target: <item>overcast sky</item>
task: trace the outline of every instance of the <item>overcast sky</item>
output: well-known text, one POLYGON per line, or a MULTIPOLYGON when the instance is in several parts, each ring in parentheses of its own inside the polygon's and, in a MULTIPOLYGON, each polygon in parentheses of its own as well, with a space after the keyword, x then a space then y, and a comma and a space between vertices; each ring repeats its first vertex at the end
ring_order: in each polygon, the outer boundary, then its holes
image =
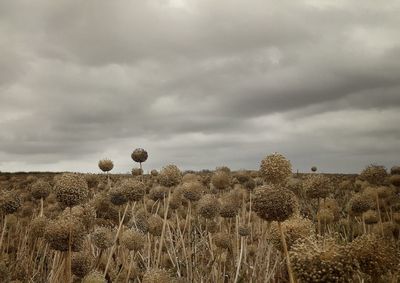
POLYGON ((234 169, 258 169, 261 158, 273 152, 281 152, 291 160, 294 170, 307 171, 314 164, 323 172, 357 172, 370 163, 383 164, 389 168, 400 161, 400 1, 332 0, 277 1, 255 0, 87 0, 83 1, 25 0, 0 0, 0 171, 42 170, 59 171, 64 170, 96 172, 98 159, 108 157, 115 162, 115 172, 127 172, 135 165, 129 156, 135 147, 148 149, 149 158, 143 167, 147 170, 174 163, 183 169, 200 169, 226 165, 234 169))

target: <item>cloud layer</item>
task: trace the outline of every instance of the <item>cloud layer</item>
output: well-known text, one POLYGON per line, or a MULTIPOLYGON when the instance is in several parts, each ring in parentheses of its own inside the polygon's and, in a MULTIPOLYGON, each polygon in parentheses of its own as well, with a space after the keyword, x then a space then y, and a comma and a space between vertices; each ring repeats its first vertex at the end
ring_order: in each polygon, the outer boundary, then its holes
POLYGON ((305 0, 301 1, 177 0, 121 1, 93 0, 83 1, 18 0, 0 2, 0 171, 49 170, 97 171, 97 161, 104 157, 114 159, 116 172, 127 172, 134 166, 129 154, 135 147, 145 147, 150 154, 144 168, 158 168, 173 162, 183 169, 199 169, 227 165, 234 169, 247 168, 256 169, 264 155, 276 151, 284 153, 292 162, 295 170, 308 171, 313 164, 325 172, 357 172, 373 161, 389 167, 399 163, 397 154, 400 149, 400 3, 396 1, 345 1, 305 0))

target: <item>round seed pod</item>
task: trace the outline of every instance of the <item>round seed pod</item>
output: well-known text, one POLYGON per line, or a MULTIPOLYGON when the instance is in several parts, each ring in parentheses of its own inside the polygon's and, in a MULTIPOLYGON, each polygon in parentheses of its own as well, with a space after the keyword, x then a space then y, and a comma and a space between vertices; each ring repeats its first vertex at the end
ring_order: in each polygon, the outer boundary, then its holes
POLYGON ((290 217, 297 211, 298 207, 298 203, 296 198, 294 194, 290 191, 286 189, 279 189, 267 186, 257 188, 254 192, 253 204, 253 208, 259 217, 267 221, 276 221, 281 222, 288 219, 290 217))
POLYGON ((234 202, 224 201, 223 201, 221 202, 220 211, 220 216, 224 218, 233 218, 238 214, 240 207, 241 206, 237 206, 234 202))
MULTIPOLYGON (((143 233, 147 233, 149 230, 149 218, 148 213, 143 210, 138 210, 140 211, 137 211, 133 219, 132 224, 131 226, 137 229, 143 233)), ((151 224, 154 225, 154 223, 151 224)))
POLYGON ((38 179, 40 180, 38 180, 32 184, 31 189, 31 193, 34 199, 46 199, 49 195, 51 191, 52 188, 49 182, 42 180, 38 179))
POLYGON ((197 181, 190 181, 183 183, 182 188, 182 194, 184 198, 190 201, 194 202, 199 201, 205 188, 202 183, 201 183, 197 181))
POLYGON ((110 200, 112 204, 119 206, 126 204, 128 201, 127 191, 126 191, 124 187, 119 186, 117 187, 113 187, 109 192, 110 200))
POLYGON ((359 215, 367 211, 372 208, 373 208, 374 205, 373 200, 366 195, 364 194, 355 194, 350 200, 348 205, 349 207, 350 212, 355 215, 359 215))
MULTIPOLYGON (((81 205, 73 207, 71 211, 72 215, 81 221, 87 231, 91 231, 94 226, 94 224, 96 217, 96 211, 94 207, 90 204, 83 204, 85 205, 81 205)), ((63 212, 66 213, 66 211, 63 212)))
POLYGON ((122 245, 130 251, 139 251, 143 249, 144 248, 144 244, 146 239, 144 234, 138 231, 130 229, 128 229, 122 233, 120 241, 122 245))
POLYGON ((171 283, 174 281, 173 280, 170 275, 166 270, 162 269, 152 268, 154 269, 150 269, 145 272, 143 278, 142 283, 171 283))
POLYGON ((360 177, 361 178, 371 184, 376 185, 380 185, 384 183, 385 179, 388 175, 385 167, 384 166, 372 164, 368 166, 361 172, 360 177))
POLYGON ((232 241, 230 235, 224 232, 218 232, 220 233, 216 233, 213 237, 213 241, 216 247, 223 249, 231 249, 232 241))
POLYGON ((157 186, 155 187, 154 187, 150 190, 149 195, 150 199, 155 200, 153 201, 162 200, 167 197, 168 197, 168 193, 170 192, 170 188, 163 186, 157 186))
POLYGON ((393 166, 391 169, 391 175, 400 175, 400 166, 393 166))
POLYGON ((92 255, 86 252, 81 252, 73 255, 71 261, 71 270, 74 275, 80 278, 84 277, 85 276, 90 272, 92 264, 93 264, 93 259, 92 255))
POLYGON ((143 170, 140 168, 133 168, 131 171, 132 176, 134 176, 134 177, 143 175, 143 170))
POLYGON ((390 241, 387 241, 376 235, 372 234, 365 234, 352 241, 349 247, 348 252, 352 257, 358 261, 360 269, 362 272, 376 278, 390 271, 394 271, 397 269, 399 261, 397 254, 396 246, 390 241))
POLYGON ((17 211, 21 206, 21 200, 18 196, 16 192, 12 191, 5 191, 1 193, 0 198, 0 210, 5 214, 11 214, 17 211))
POLYGON ((113 235, 112 231, 108 228, 104 227, 98 227, 92 232, 91 237, 91 239, 93 243, 98 249, 103 250, 107 249, 113 245, 113 235))
POLYGON ((44 237, 49 244, 52 249, 65 252, 68 251, 69 246, 70 230, 71 232, 71 247, 72 251, 77 252, 81 250, 83 244, 85 233, 84 227, 80 221, 73 217, 61 217, 56 220, 50 221, 47 226, 44 237))
POLYGON ((238 234, 243 237, 250 235, 250 228, 247 226, 241 225, 243 226, 239 226, 238 229, 238 234))
POLYGON ((37 217, 33 219, 30 223, 30 233, 33 237, 38 238, 43 237, 46 230, 47 225, 49 221, 47 218, 42 216, 43 217, 37 217))
POLYGON ((218 190, 224 190, 229 188, 231 179, 230 176, 230 174, 225 172, 226 171, 218 170, 220 171, 216 171, 211 178, 211 182, 214 188, 218 190))
POLYGON ((389 180, 392 185, 396 187, 400 187, 400 175, 392 175, 389 180))
POLYGON ((141 163, 145 162, 148 158, 148 154, 147 151, 142 148, 137 148, 132 152, 131 157, 135 162, 141 163))
POLYGON ((274 184, 279 184, 283 183, 291 176, 292 172, 292 167, 290 161, 288 160, 282 155, 278 153, 274 153, 267 156, 261 161, 260 169, 260 173, 266 182, 274 184))
POLYGON ((212 219, 216 217, 219 213, 220 209, 220 202, 213 196, 209 194, 208 194, 206 195, 205 195, 199 200, 197 208, 198 209, 198 213, 203 217, 207 219, 212 219))
POLYGON ((54 188, 56 195, 58 201, 64 205, 68 207, 74 206, 82 203, 87 200, 89 193, 88 185, 85 179, 82 175, 76 174, 67 173, 62 175, 57 181, 54 188))
POLYGON ((164 186, 166 187, 170 187, 178 185, 181 181, 182 177, 181 172, 177 166, 173 165, 168 165, 164 167, 163 168, 159 175, 159 183, 164 186))
POLYGON ((364 220, 367 225, 371 225, 375 224, 379 222, 378 213, 374 210, 367 210, 363 215, 364 220))
POLYGON ((312 199, 321 198, 325 198, 328 196, 332 189, 332 184, 330 180, 326 177, 320 174, 311 174, 313 175, 309 175, 303 183, 303 187, 307 196, 308 197, 312 199))
POLYGON ((151 176, 155 177, 158 176, 159 173, 158 172, 156 169, 152 169, 154 170, 151 170, 151 174, 150 172, 151 176))
POLYGON ((128 178, 123 181, 120 186, 125 193, 128 200, 129 201, 140 201, 144 196, 146 192, 145 184, 139 180, 130 178, 128 178))
POLYGON ((317 171, 317 167, 316 166, 312 166, 311 169, 312 172, 316 172, 317 171))
POLYGON ((187 173, 183 175, 182 181, 183 183, 188 182, 201 182, 201 176, 197 175, 194 173, 187 173))
POLYGON ((218 166, 220 167, 216 167, 215 171, 222 171, 228 174, 232 173, 231 172, 231 169, 227 166, 218 166))
POLYGON ((151 215, 148 219, 148 232, 154 236, 161 236, 163 224, 163 219, 158 215, 151 215))
POLYGON ((113 162, 109 159, 102 159, 104 160, 100 160, 98 164, 99 168, 104 172, 108 172, 112 170, 114 166, 113 162))
POLYGON ((298 280, 302 282, 352 282, 352 279, 359 269, 357 263, 348 252, 346 246, 342 246, 338 244, 332 239, 314 239, 310 238, 298 242, 292 247, 292 251, 290 252, 293 270, 298 280))
POLYGON ((107 283, 107 281, 101 273, 97 271, 91 271, 90 273, 83 278, 82 283, 107 283))
MULTIPOLYGON (((301 216, 296 216, 282 222, 282 228, 284 232, 285 238, 287 245, 289 251, 291 248, 298 240, 306 238, 313 234, 314 228, 313 223, 309 219, 300 217, 301 216)), ((281 234, 277 223, 275 222, 271 224, 271 228, 269 233, 267 237, 268 242, 272 243, 275 248, 283 252, 283 248, 281 238, 281 234)))

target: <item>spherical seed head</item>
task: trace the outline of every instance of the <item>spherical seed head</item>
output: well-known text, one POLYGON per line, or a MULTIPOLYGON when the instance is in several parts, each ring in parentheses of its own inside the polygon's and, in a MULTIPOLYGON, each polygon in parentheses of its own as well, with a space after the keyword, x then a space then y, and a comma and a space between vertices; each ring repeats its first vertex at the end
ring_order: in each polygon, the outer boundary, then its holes
POLYGON ((151 215, 148 219, 148 229, 149 233, 155 236, 161 236, 163 224, 163 219, 158 215, 151 215))
POLYGON ((113 235, 112 231, 108 228, 104 227, 96 227, 94 231, 93 231, 91 235, 91 239, 93 243, 98 249, 103 250, 108 248, 112 246, 113 242, 113 235))
POLYGON ((143 249, 146 239, 144 234, 136 230, 129 229, 125 231, 122 233, 120 241, 122 245, 123 246, 130 251, 139 251, 143 249))
POLYGON ((46 228, 45 232, 44 237, 49 244, 52 249, 65 252, 68 251, 69 246, 69 242, 71 242, 71 246, 72 251, 77 252, 81 250, 83 244, 85 233, 85 229, 83 225, 79 220, 74 217, 65 217, 65 216, 49 222, 46 228), (71 232, 71 241, 69 236, 71 232))
POLYGON ((101 273, 97 271, 93 271, 86 275, 82 281, 82 283, 106 283, 107 281, 101 273))
POLYGON ((400 175, 392 175, 389 180, 392 185, 396 187, 400 187, 400 175))
POLYGON ((391 173, 391 175, 400 175, 400 166, 393 166, 390 171, 391 173))
POLYGON ((208 194, 206 195, 205 195, 199 200, 197 208, 198 209, 198 213, 203 217, 207 219, 212 219, 216 217, 219 213, 220 209, 220 204, 219 200, 212 195, 208 194))
POLYGON ((215 172, 212 177, 211 180, 212 185, 218 190, 224 190, 228 188, 229 188, 231 179, 230 176, 230 174, 222 170, 219 170, 215 172))
POLYGON ((113 187, 109 192, 110 199, 111 203, 118 206, 126 204, 128 201, 128 199, 126 191, 123 187, 119 186, 117 187, 113 187))
POLYGON ((182 181, 183 183, 188 182, 201 182, 201 176, 198 175, 194 173, 187 173, 183 175, 182 181))
POLYGON ((164 167, 161 171, 159 175, 159 183, 164 186, 169 187, 175 186, 179 184, 182 180, 182 176, 181 172, 177 166, 172 164, 164 167))
POLYGON ((202 183, 201 183, 197 181, 189 181, 191 182, 187 182, 183 183, 182 188, 182 194, 184 198, 190 201, 194 202, 200 200, 201 197, 203 192, 205 189, 202 183))
POLYGON ((49 182, 40 179, 38 180, 32 184, 31 189, 31 193, 34 199, 46 199, 49 195, 51 191, 51 187, 52 188, 49 182))
POLYGON ((134 161, 140 163, 144 162, 148 159, 148 155, 147 151, 142 148, 137 148, 132 152, 131 156, 134 161))
POLYGON ((326 198, 332 190, 332 184, 329 178, 328 178, 321 174, 314 174, 307 176, 307 177, 303 183, 303 187, 305 192, 307 196, 308 197, 312 199, 319 198, 326 198))
POLYGON ((248 236, 250 233, 250 228, 247 226, 241 225, 243 226, 239 226, 238 229, 238 233, 239 235, 245 237, 243 236, 248 236))
POLYGON ((317 167, 316 166, 312 166, 311 169, 312 172, 316 172, 317 171, 317 167))
POLYGON ((298 208, 298 204, 296 196, 290 191, 286 189, 279 189, 269 186, 266 186, 255 189, 254 194, 253 202, 254 206, 253 207, 258 216, 263 219, 267 221, 276 221, 281 222, 286 220, 290 217, 296 212, 298 208))
POLYGON ((21 206, 21 200, 15 191, 5 191, 1 193, 0 198, 0 210, 5 214, 11 214, 17 211, 21 206))
POLYGON ((228 234, 224 232, 218 232, 220 233, 216 233, 213 237, 213 240, 216 247, 223 249, 230 249, 232 244, 232 240, 229 234, 228 234))
POLYGON ((82 252, 75 254, 72 256, 71 265, 71 270, 74 275, 80 278, 84 277, 86 275, 90 272, 93 261, 93 259, 92 255, 86 252, 82 252))
POLYGON ((372 164, 368 166, 361 172, 360 177, 361 178, 371 184, 375 185, 379 185, 384 183, 385 179, 388 175, 385 167, 384 166, 372 164))
POLYGON ((355 259, 359 262, 360 268, 361 271, 376 278, 390 271, 395 271, 398 267, 399 261, 398 252, 395 245, 392 241, 388 241, 376 235, 372 234, 365 234, 352 241, 349 246, 348 253, 355 259))
POLYGON ((156 169, 152 169, 150 173, 151 175, 151 176, 155 177, 158 176, 159 173, 158 172, 156 169))
POLYGON ((58 178, 54 188, 56 195, 58 201, 64 205, 68 207, 74 206, 82 203, 87 200, 89 193, 88 185, 84 177, 79 174, 75 174, 67 173, 58 178))
POLYGON ((241 201, 242 199, 236 191, 232 191, 227 194, 223 195, 221 199, 220 214, 221 217, 226 218, 231 218, 235 217, 238 213, 241 206, 241 201))
POLYGON ((140 201, 144 196, 146 192, 145 184, 139 180, 131 178, 127 178, 129 179, 125 179, 121 184, 121 187, 125 192, 128 201, 140 201))
MULTIPOLYGON (((281 223, 287 245, 289 251, 293 245, 300 239, 306 238, 313 234, 314 228, 312 221, 306 218, 303 218, 299 216, 295 216, 281 223)), ((267 236, 268 241, 274 245, 278 250, 283 251, 283 248, 281 238, 281 234, 278 226, 276 222, 271 224, 270 231, 267 236)))
POLYGON ((261 162, 260 169, 260 173, 263 177, 265 181, 273 184, 277 184, 284 183, 286 179, 290 177, 292 173, 292 166, 289 160, 288 160, 282 155, 278 153, 274 153, 265 157, 261 162))
POLYGON ((162 200, 167 197, 169 192, 170 192, 170 188, 163 186, 158 186, 151 188, 151 189, 149 193, 149 198, 155 201, 160 200, 162 200))
POLYGON ((349 207, 350 212, 355 215, 359 215, 367 211, 373 207, 374 205, 373 199, 371 199, 368 195, 364 194, 356 193, 350 200, 348 205, 349 207))
POLYGON ((170 275, 166 270, 162 269, 153 268, 146 271, 143 277, 142 283, 172 283, 173 281, 170 275))
POLYGON ((108 172, 112 170, 114 166, 113 162, 109 159, 103 159, 99 161, 98 165, 100 169, 104 172, 108 172))
POLYGON ((302 282, 352 282, 352 278, 358 272, 358 266, 357 262, 348 252, 346 246, 342 246, 336 243, 334 239, 316 239, 310 238, 297 242, 292 248, 290 255, 293 270, 297 278, 302 282))
POLYGON ((30 223, 30 233, 33 237, 38 238, 43 237, 46 230, 47 225, 49 222, 49 220, 45 217, 41 216, 43 217, 37 217, 33 219, 30 223))
POLYGON ((134 177, 143 175, 143 170, 140 168, 133 168, 131 171, 132 176, 134 176, 134 177))

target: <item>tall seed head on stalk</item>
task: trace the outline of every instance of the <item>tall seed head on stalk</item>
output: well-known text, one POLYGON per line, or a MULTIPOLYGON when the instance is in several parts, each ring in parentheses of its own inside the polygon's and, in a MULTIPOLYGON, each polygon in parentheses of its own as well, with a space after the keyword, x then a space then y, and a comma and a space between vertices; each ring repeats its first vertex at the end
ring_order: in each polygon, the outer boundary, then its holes
POLYGON ((278 153, 274 153, 267 156, 261 161, 260 169, 260 173, 266 182, 273 184, 279 184, 283 183, 291 176, 292 172, 292 166, 289 160, 282 155, 278 153))
POLYGON ((217 170, 213 175, 211 178, 211 183, 214 187, 215 189, 220 190, 224 190, 229 188, 231 179, 230 176, 230 174, 225 171, 221 170, 217 170))
POLYGON ((137 148, 132 152, 131 157, 135 162, 141 163, 145 162, 148 158, 148 154, 147 151, 142 148, 137 148))
POLYGON ((198 213, 203 217, 207 219, 212 219, 216 217, 219 213, 220 209, 220 204, 219 200, 212 195, 208 194, 206 195, 205 195, 199 200, 197 208, 198 209, 198 213))
POLYGON ((62 175, 62 176, 58 178, 54 188, 56 195, 58 201, 67 207, 71 207, 82 203, 86 201, 89 195, 89 191, 87 183, 85 179, 82 175, 78 174, 67 173, 62 175))
POLYGON ((3 213, 7 215, 7 214, 11 214, 17 211, 21 206, 21 200, 15 191, 5 191, 0 194, 0 208, 3 213))
POLYGON ((194 202, 200 200, 201 197, 203 192, 205 189, 202 183, 201 183, 197 181, 189 181, 191 182, 186 182, 182 184, 182 194, 184 198, 190 201, 194 202))
POLYGON ((90 271, 94 260, 92 255, 90 253, 86 252, 80 252, 73 255, 71 263, 71 270, 74 275, 80 278, 81 278, 87 275, 90 271))
POLYGON ((127 230, 122 233, 120 241, 123 247, 127 248, 130 251, 138 251, 143 250, 146 239, 144 234, 136 230, 130 229, 127 230))
POLYGON ((376 185, 380 185, 384 183, 386 177, 388 176, 387 171, 385 167, 380 165, 370 164, 372 165, 367 166, 360 174, 360 178, 366 181, 371 184, 376 185))
POLYGON ((179 184, 182 180, 182 176, 181 172, 177 166, 172 164, 170 165, 164 166, 159 175, 159 183, 164 186, 169 187, 175 186, 179 184))
POLYGON ((113 244, 113 240, 114 236, 112 232, 109 228, 103 227, 97 227, 92 233, 91 235, 91 239, 93 243, 98 249, 103 250, 108 248, 112 246, 113 244))
POLYGON ((38 199, 46 199, 49 195, 51 191, 51 186, 49 182, 40 179, 38 180, 32 184, 31 189, 31 193, 33 198, 38 199))
POLYGON ((332 184, 329 178, 321 174, 312 174, 314 175, 309 175, 303 183, 303 186, 306 196, 312 199, 322 198, 326 198, 332 190, 332 184))
POLYGON ((253 208, 259 217, 267 221, 276 221, 281 222, 286 220, 294 214, 298 209, 298 204, 297 199, 294 193, 286 189, 280 189, 269 186, 263 186, 255 189, 254 193, 253 202, 253 208))
POLYGON ((146 192, 145 184, 141 181, 137 179, 133 179, 129 178, 122 181, 122 182, 120 186, 125 193, 128 200, 129 201, 140 201, 144 196, 146 192))
POLYGON ((99 161, 98 165, 100 169, 104 172, 108 172, 112 170, 114 166, 114 165, 112 161, 113 160, 107 159, 103 159, 99 161))

